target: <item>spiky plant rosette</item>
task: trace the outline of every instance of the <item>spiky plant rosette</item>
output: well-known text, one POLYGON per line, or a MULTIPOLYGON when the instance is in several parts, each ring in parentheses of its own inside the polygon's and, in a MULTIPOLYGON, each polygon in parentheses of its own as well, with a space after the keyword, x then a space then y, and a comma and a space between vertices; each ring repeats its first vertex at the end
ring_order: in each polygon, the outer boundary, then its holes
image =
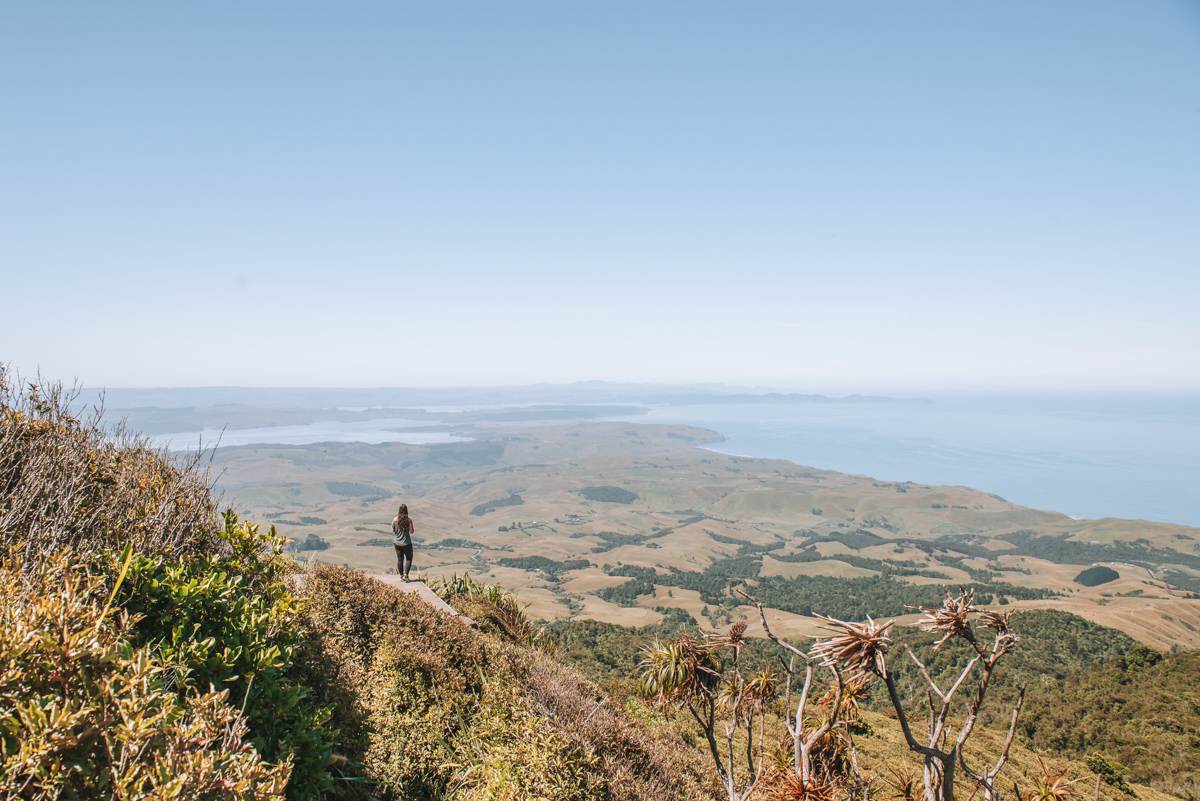
MULTIPOLYGON (((870 686, 872 682, 873 676, 867 673, 860 673, 850 677, 843 685, 840 706, 841 718, 853 722, 859 719, 862 705, 870 701, 870 686)), ((824 707, 831 707, 837 697, 837 686, 830 686, 818 700, 818 704, 824 707)))
POLYGON ((978 611, 974 605, 974 590, 961 590, 957 596, 948 594, 940 607, 915 607, 925 614, 918 624, 922 630, 933 632, 941 632, 943 636, 934 647, 935 651, 953 636, 965 636, 970 630, 970 615, 978 611))
POLYGON ((657 641, 643 648, 640 664, 640 688, 644 696, 651 698, 658 704, 663 705, 676 701, 688 702, 702 695, 711 695, 717 690, 721 678, 717 661, 710 646, 704 641, 685 635, 668 642, 657 641))
POLYGON ((723 634, 715 633, 704 634, 704 642, 709 648, 716 649, 728 647, 733 649, 737 654, 746 643, 745 634, 749 625, 744 621, 737 621, 730 628, 728 632, 723 634))
POLYGON ((771 801, 834 801, 841 796, 840 789, 836 783, 812 776, 806 781, 793 771, 787 770, 775 770, 767 775, 762 786, 762 797, 771 801))
POLYGON ((887 787, 888 793, 883 797, 889 801, 914 801, 920 791, 920 780, 916 773, 908 769, 892 766, 888 767, 888 774, 884 781, 887 787))
POLYGON ((1012 635, 1011 626, 1012 611, 1002 612, 991 610, 981 610, 979 613, 979 621, 985 627, 1001 635, 1012 635))
POLYGON ((765 668, 750 675, 745 681, 744 692, 747 700, 755 709, 762 709, 775 698, 778 692, 777 680, 774 672, 769 669, 765 668))
POLYGON ((768 667, 745 676, 736 670, 723 679, 717 691, 717 703, 725 710, 735 712, 740 716, 762 711, 776 696, 778 692, 776 676, 768 667))
POLYGON ((824 621, 823 628, 836 634, 832 637, 817 641, 810 650, 810 656, 819 659, 822 664, 849 672, 851 677, 881 675, 882 656, 887 652, 890 641, 889 631, 894 624, 894 619, 878 625, 869 615, 864 622, 848 622, 825 616, 817 616, 824 621))
POLYGON ((1038 759, 1041 775, 1035 779, 1033 791, 1027 796, 1033 801, 1070 801, 1080 796, 1074 786, 1080 779, 1067 779, 1067 771, 1050 768, 1039 755, 1038 759))

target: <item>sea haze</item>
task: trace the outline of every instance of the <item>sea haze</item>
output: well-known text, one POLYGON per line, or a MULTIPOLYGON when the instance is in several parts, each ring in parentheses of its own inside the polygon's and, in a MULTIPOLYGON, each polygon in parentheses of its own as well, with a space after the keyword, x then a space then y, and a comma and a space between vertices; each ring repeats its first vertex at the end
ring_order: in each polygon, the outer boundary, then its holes
POLYGON ((1200 396, 1112 394, 939 396, 916 400, 865 397, 773 396, 694 388, 667 390, 642 386, 591 384, 490 390, 420 391, 396 390, 326 390, 308 397, 290 390, 237 390, 240 406, 222 406, 233 397, 206 398, 192 390, 161 390, 156 408, 132 409, 131 422, 152 421, 161 426, 181 411, 167 406, 192 404, 183 419, 205 419, 206 425, 155 429, 155 443, 176 448, 194 447, 200 434, 207 445, 232 446, 255 443, 305 444, 317 442, 452 442, 469 436, 472 422, 532 423, 614 419, 643 423, 684 423, 712 429, 726 438, 712 448, 730 454, 787 459, 803 465, 865 475, 883 480, 971 486, 1020 504, 1085 517, 1123 517, 1200 525, 1200 396), (245 411, 271 409, 285 425, 238 425, 233 419, 225 430, 207 424, 225 410, 239 409, 244 420, 261 418, 245 411), (373 411, 352 401, 392 406, 373 411), (412 416, 394 413, 406 404, 412 416), (597 402, 632 404, 606 407, 597 402))
POLYGON ((726 438, 712 449, 732 454, 787 459, 801 464, 896 481, 964 485, 991 492, 1019 504, 1085 517, 1118 517, 1200 525, 1200 396, 1061 395, 1053 396, 1010 396, 938 397, 927 403, 717 404, 654 407, 640 422, 679 422, 715 429, 726 438))

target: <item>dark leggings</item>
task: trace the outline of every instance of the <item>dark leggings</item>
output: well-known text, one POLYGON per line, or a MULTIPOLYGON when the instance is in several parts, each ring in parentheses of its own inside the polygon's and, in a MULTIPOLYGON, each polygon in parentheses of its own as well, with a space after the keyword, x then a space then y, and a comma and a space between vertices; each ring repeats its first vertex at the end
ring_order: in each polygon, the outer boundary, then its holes
POLYGON ((413 547, 410 543, 409 545, 394 545, 397 561, 397 569, 399 574, 403 576, 407 575, 411 566, 413 558, 413 547))

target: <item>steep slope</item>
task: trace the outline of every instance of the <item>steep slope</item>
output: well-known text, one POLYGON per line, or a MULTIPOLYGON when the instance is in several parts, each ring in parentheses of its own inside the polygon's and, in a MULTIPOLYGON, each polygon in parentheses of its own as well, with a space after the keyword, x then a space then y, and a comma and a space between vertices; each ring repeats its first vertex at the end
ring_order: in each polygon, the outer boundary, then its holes
MULTIPOLYGON (((997 675, 982 716, 989 725, 973 743, 983 753, 998 753, 1004 719, 1021 685, 1029 687, 1009 777, 1029 786, 1039 774, 1038 756, 1068 771, 1072 778, 1093 781, 1096 774, 1082 762, 1092 754, 1101 754, 1118 772, 1127 767, 1129 780, 1181 798, 1196 799, 1200 754, 1200 653, 1192 652, 1165 655, 1142 646, 1120 631, 1106 628, 1065 612, 1042 610, 1015 613, 1012 624, 1023 640, 997 675)), ((559 621, 550 628, 561 644, 562 656, 611 688, 615 694, 634 692, 627 677, 635 675, 640 647, 656 638, 667 638, 687 629, 686 625, 628 628, 591 621, 559 621)), ((886 698, 878 692, 867 702, 870 733, 859 738, 866 760, 888 776, 893 769, 910 770, 917 764, 900 737, 886 698)), ((907 627, 897 629, 893 651, 910 645, 944 687, 954 664, 962 665, 951 649, 933 649, 937 636, 907 627)), ((895 659, 902 696, 914 699, 921 697, 923 682, 908 659, 895 659)), ((772 647, 764 641, 749 641, 743 659, 755 666, 774 662, 772 647)), ((1105 795, 1121 796, 1116 786, 1103 786, 1105 795)), ((1152 791, 1136 790, 1143 799, 1152 791)))
MULTIPOLYGON (((318 698, 334 707, 334 723, 342 733, 340 754, 366 782, 345 795, 381 794, 397 798, 483 798, 614 799, 670 801, 707 797, 712 792, 704 762, 675 732, 633 720, 575 671, 536 649, 515 641, 514 632, 524 629, 519 619, 494 634, 478 632, 420 600, 351 569, 317 566, 302 589, 308 642, 305 662, 318 698)), ((479 599, 469 611, 475 619, 488 620, 487 599, 479 599)), ((490 614, 505 615, 493 605, 490 614)))

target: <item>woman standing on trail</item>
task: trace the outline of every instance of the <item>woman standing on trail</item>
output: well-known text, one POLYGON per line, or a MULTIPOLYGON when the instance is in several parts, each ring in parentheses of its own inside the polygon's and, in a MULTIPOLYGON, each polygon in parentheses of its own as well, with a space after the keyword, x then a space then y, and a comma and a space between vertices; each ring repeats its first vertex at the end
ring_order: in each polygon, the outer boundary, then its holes
POLYGON ((411 567, 413 556, 412 534, 416 531, 413 522, 409 515, 407 505, 401 503, 397 514, 391 523, 394 536, 393 542, 397 559, 397 571, 405 582, 409 581, 409 571, 411 567))

